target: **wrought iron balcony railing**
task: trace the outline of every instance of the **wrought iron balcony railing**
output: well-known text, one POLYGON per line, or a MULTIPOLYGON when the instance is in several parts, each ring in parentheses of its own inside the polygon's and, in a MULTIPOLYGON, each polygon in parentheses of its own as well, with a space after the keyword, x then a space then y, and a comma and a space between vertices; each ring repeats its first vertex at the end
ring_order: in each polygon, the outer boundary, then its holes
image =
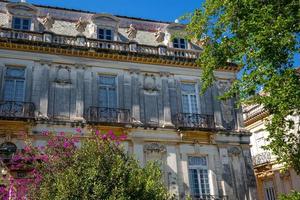
POLYGON ((180 113, 176 115, 176 126, 177 128, 196 129, 209 129, 207 130, 215 129, 214 117, 213 115, 209 115, 192 113, 180 113))
POLYGON ((0 117, 3 118, 10 118, 14 119, 21 118, 21 119, 34 118, 35 116, 34 114, 35 108, 34 104, 30 102, 9 101, 2 101, 4 102, 0 102, 0 117))
POLYGON ((201 195, 199 196, 193 196, 192 199, 195 200, 228 200, 228 197, 227 196, 223 196, 209 195, 201 195))
POLYGON ((134 43, 115 41, 100 40, 98 39, 82 37, 83 36, 73 36, 61 35, 53 33, 45 33, 29 31, 17 30, 2 27, 0 30, 0 39, 6 41, 34 43, 38 44, 40 46, 44 45, 47 46, 56 46, 68 48, 69 47, 73 48, 88 49, 92 49, 98 51, 100 50, 116 52, 128 54, 129 53, 140 54, 158 57, 165 59, 178 60, 182 60, 193 61, 198 58, 200 54, 199 50, 182 49, 172 48, 161 46, 155 46, 145 45, 134 43))
POLYGON ((87 122, 92 123, 100 123, 119 124, 127 124, 131 123, 130 110, 126 109, 113 108, 99 107, 91 107, 87 110, 86 117, 87 122))
POLYGON ((256 166, 266 164, 270 162, 271 162, 272 157, 270 152, 264 152, 259 154, 258 154, 254 156, 253 155, 252 161, 253 159, 253 165, 256 166))

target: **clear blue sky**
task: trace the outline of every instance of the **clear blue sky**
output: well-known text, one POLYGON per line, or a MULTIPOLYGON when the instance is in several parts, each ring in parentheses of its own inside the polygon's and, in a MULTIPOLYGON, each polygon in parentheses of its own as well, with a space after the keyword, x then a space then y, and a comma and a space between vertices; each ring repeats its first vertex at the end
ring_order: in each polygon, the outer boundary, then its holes
POLYGON ((132 17, 136 17, 164 21, 168 21, 173 22, 177 18, 200 7, 202 0, 139 0, 27 0, 27 2, 35 4, 55 6, 69 8, 91 11, 101 13, 108 13, 118 15, 123 15, 132 17))
MULTIPOLYGON (((140 0, 27 0, 27 2, 35 4, 54 6, 68 8, 84 10, 91 11, 99 13, 108 13, 116 15, 122 15, 131 17, 135 17, 165 21, 172 22, 176 19, 185 14, 191 12, 200 7, 203 0, 140 0)), ((294 65, 300 67, 300 56, 298 53, 294 60, 294 65)))

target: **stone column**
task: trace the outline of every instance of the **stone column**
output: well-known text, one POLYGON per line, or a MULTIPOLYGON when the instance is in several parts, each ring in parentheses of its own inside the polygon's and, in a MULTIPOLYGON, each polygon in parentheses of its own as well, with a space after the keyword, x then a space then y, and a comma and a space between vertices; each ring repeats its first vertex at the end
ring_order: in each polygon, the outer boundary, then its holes
POLYGON ((222 193, 219 195, 228 196, 233 196, 233 183, 231 171, 230 169, 228 152, 226 146, 219 146, 218 148, 219 150, 221 166, 221 175, 222 179, 221 183, 222 193))
POLYGON ((133 141, 133 153, 135 157, 139 162, 142 167, 144 166, 144 157, 143 144, 140 143, 135 141, 134 143, 133 141))
POLYGON ((140 91, 139 74, 139 70, 131 70, 132 79, 131 85, 132 85, 131 89, 132 88, 132 107, 131 111, 132 110, 133 123, 137 123, 137 124, 141 123, 140 112, 140 91))
POLYGON ((171 116, 171 107, 170 102, 169 85, 168 80, 171 74, 163 72, 162 74, 161 72, 162 83, 162 87, 161 92, 162 96, 163 108, 163 127, 173 127, 171 116))
POLYGON ((216 156, 213 154, 208 154, 208 159, 209 173, 208 171, 209 178, 208 176, 209 180, 209 183, 211 191, 211 195, 213 195, 218 196, 219 194, 218 186, 217 181, 216 165, 214 157, 216 156))
POLYGON ((49 66, 51 66, 51 61, 45 60, 39 60, 41 61, 35 63, 35 68, 33 72, 32 93, 32 102, 35 104, 38 118, 46 119, 47 117, 48 105, 48 101, 49 81, 49 66))
POLYGON ((167 174, 169 191, 173 196, 174 194, 177 199, 179 196, 178 178, 177 159, 177 154, 176 147, 174 146, 168 146, 166 147, 167 151, 167 164, 168 168, 167 174))
POLYGON ((84 71, 84 102, 84 108, 86 112, 88 108, 93 105, 93 101, 92 84, 93 81, 92 76, 92 71, 91 73, 90 68, 86 67, 84 71))
MULTIPOLYGON (((83 65, 76 65, 76 101, 76 120, 81 120, 82 122, 84 115, 84 89, 85 91, 84 84, 84 74, 85 66, 83 65)), ((75 88, 75 85, 74 86, 75 88)))
POLYGON ((25 88, 25 95, 24 100, 27 102, 31 102, 32 96, 32 88, 33 76, 34 66, 30 65, 31 66, 26 66, 26 75, 25 80, 26 78, 25 83, 26 81, 25 88))
POLYGON ((0 83, 2 83, 0 87, 0 99, 1 101, 3 97, 4 83, 4 78, 5 74, 4 76, 5 69, 5 65, 2 63, 0 63, 0 83))
POLYGON ((256 188, 257 188, 256 184, 256 180, 253 169, 251 154, 250 149, 249 147, 243 147, 242 151, 245 165, 245 178, 247 195, 249 200, 253 200, 257 199, 257 192, 256 188))
POLYGON ((124 103, 124 108, 127 109, 132 110, 132 87, 131 82, 132 82, 131 80, 132 78, 130 74, 128 73, 124 73, 123 84, 124 84, 123 88, 124 86, 124 95, 123 93, 124 101, 123 99, 124 103))

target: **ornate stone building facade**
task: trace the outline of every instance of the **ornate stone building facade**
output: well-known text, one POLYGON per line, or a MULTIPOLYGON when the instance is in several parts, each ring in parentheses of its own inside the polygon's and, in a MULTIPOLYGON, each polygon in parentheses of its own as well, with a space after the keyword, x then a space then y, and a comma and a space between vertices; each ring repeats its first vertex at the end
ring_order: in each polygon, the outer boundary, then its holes
MULTIPOLYGON (((293 190, 300 191, 300 178, 293 169, 290 169, 285 172, 281 171, 283 166, 276 162, 276 157, 262 147, 267 144, 268 133, 266 129, 266 120, 270 117, 267 111, 264 110, 262 106, 254 105, 245 107, 244 112, 245 125, 246 129, 252 133, 251 140, 251 151, 253 158, 254 171, 256 176, 257 183, 258 199, 261 200, 276 200, 280 194, 288 194, 293 190)), ((299 116, 290 116, 295 122, 295 132, 299 127, 299 116)))
POLYGON ((195 61, 201 53, 201 47, 177 36, 184 37, 184 25, 141 19, 34 5, 26 3, 12 3, 0 0, 0 141, 1 149, 23 149, 24 143, 20 133, 24 132, 37 145, 44 145, 47 137, 41 134, 44 130, 74 132, 76 127, 81 127, 83 131, 82 137, 86 137, 91 129, 112 130, 117 133, 125 133, 129 137, 124 143, 125 150, 135 155, 143 166, 148 160, 159 160, 164 174, 164 180, 171 193, 179 199, 185 199, 189 194, 196 199, 231 199, 245 200, 256 199, 256 187, 250 151, 250 134, 244 131, 241 110, 234 108, 234 99, 221 102, 216 97, 228 89, 237 72, 236 66, 229 64, 215 73, 217 81, 204 95, 200 96, 201 83, 199 77, 203 71, 196 66, 195 61))

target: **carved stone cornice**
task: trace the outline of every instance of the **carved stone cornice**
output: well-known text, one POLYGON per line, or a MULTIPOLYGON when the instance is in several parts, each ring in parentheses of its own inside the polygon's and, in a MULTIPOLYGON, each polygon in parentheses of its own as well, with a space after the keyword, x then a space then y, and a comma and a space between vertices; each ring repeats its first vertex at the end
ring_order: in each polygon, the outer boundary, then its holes
MULTIPOLYGON (((30 44, 21 44, 3 41, 0 41, 0 49, 4 49, 20 51, 40 53, 59 55, 67 56, 80 57, 96 59, 107 60, 126 62, 146 64, 159 65, 184 68, 198 68, 197 63, 189 61, 184 61, 172 60, 160 58, 150 57, 146 57, 142 55, 134 55, 136 54, 128 55, 122 55, 117 53, 88 51, 83 50, 67 49, 62 48, 45 46, 30 44)), ((221 69, 217 71, 225 71, 236 72, 238 68, 231 66, 226 66, 221 69)))

